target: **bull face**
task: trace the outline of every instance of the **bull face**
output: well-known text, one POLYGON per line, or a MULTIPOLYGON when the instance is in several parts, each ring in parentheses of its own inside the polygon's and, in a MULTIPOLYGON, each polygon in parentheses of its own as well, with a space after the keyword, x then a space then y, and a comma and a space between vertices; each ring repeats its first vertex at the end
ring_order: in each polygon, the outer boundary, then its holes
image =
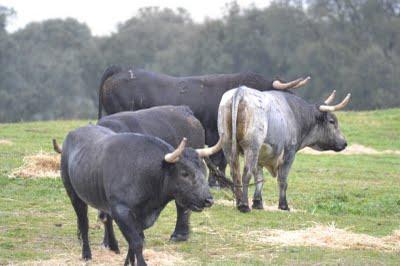
POLYGON ((194 211, 201 211, 206 207, 210 207, 213 203, 213 199, 209 190, 208 184, 206 180, 206 167, 204 162, 193 148, 185 148, 179 160, 175 163, 169 163, 169 169, 170 167, 168 184, 169 190, 179 205, 194 211))
POLYGON ((316 129, 314 137, 316 141, 310 147, 317 150, 332 150, 338 152, 343 150, 346 148, 347 144, 346 140, 339 128, 337 117, 333 113, 329 112, 320 112, 317 119, 318 123, 316 129))

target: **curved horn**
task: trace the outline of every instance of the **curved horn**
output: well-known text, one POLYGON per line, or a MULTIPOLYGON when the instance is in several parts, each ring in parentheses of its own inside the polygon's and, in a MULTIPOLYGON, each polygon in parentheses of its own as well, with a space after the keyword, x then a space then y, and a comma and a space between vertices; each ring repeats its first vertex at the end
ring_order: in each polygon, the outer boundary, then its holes
POLYGON ((295 89, 303 86, 308 83, 308 82, 311 78, 312 77, 308 76, 306 78, 301 81, 296 85, 293 87, 291 88, 294 89, 295 89))
POLYGON ((324 104, 327 105, 331 104, 334 99, 336 95, 336 90, 333 90, 329 97, 324 101, 324 104))
POLYGON ((213 146, 211 147, 199 149, 196 149, 196 151, 200 158, 201 157, 207 157, 219 151, 222 147, 222 137, 220 137, 219 141, 213 146))
POLYGON ((337 111, 342 109, 349 103, 351 96, 351 94, 349 93, 342 102, 338 104, 333 106, 325 105, 321 105, 319 108, 320 111, 325 112, 330 112, 337 111))
POLYGON ((282 82, 278 80, 273 81, 272 86, 276 89, 280 89, 282 90, 289 89, 296 86, 297 85, 304 79, 301 78, 296 79, 296 80, 285 83, 282 82))
POLYGON ((183 138, 181 142, 177 148, 172 152, 171 153, 167 153, 164 157, 164 160, 167 162, 171 163, 175 163, 180 160, 179 159, 179 158, 182 153, 183 152, 187 142, 187 139, 185 138, 183 138))

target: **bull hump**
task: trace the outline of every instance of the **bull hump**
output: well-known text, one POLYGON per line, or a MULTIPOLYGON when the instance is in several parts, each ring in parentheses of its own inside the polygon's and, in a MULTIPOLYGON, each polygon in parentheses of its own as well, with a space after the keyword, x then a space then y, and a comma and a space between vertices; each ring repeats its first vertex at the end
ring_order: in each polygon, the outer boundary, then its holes
POLYGON ((186 118, 189 124, 193 127, 199 127, 197 126, 201 125, 198 120, 193 118, 193 117, 188 116, 187 118, 186 118))

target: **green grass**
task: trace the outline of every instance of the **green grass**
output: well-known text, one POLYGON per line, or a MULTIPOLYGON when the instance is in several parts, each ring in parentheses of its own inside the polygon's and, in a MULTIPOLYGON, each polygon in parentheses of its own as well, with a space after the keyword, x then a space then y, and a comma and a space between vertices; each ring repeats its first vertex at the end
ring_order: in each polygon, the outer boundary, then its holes
MULTIPOLYGON (((173 204, 169 204, 153 227, 146 231, 146 248, 175 251, 193 264, 208 265, 264 265, 268 264, 303 265, 321 264, 326 265, 399 265, 400 253, 356 249, 342 250, 312 247, 286 247, 252 242, 248 233, 255 230, 270 229, 294 230, 309 227, 315 223, 324 224, 334 223, 338 228, 349 228, 352 232, 363 233, 375 236, 385 236, 400 228, 400 156, 390 155, 318 156, 299 154, 290 173, 288 193, 289 206, 305 212, 278 212, 256 211, 246 214, 239 213, 232 207, 216 205, 202 213, 193 213, 191 222, 192 232, 189 242, 183 243, 170 243, 168 240, 175 224, 175 212, 173 204)), ((68 131, 85 124, 89 121, 54 121, 46 122, 7 124, 0 124, 0 138, 12 141, 13 145, 0 145, 0 264, 49 259, 66 253, 79 258, 81 248, 76 236, 76 218, 60 180, 48 178, 38 179, 7 178, 11 170, 21 165, 23 156, 43 151, 52 151, 51 138, 55 137, 61 143, 68 131)), ((400 108, 391 110, 367 112, 344 112, 338 114, 341 127, 350 143, 358 143, 381 150, 388 149, 400 149, 400 108)), ((278 195, 276 180, 265 174, 266 178, 263 195, 267 205, 277 205, 278 195)), ((98 247, 101 242, 102 230, 96 218, 96 210, 90 209, 90 240, 93 247, 98 247)), ((215 199, 228 199, 232 197, 228 191, 212 190, 215 199)), ((126 244, 118 231, 118 238, 121 246, 126 248, 126 244)))
POLYGON ((383 111, 379 110, 375 111, 355 112, 338 112, 337 115, 339 120, 339 124, 350 144, 355 142, 364 145, 373 147, 378 150, 393 149, 400 149, 400 109, 389 109, 383 111))

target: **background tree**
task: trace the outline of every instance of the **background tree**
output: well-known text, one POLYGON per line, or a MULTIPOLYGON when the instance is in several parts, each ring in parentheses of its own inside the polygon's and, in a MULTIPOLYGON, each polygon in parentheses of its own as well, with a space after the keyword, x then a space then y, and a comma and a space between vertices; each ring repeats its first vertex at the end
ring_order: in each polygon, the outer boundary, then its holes
POLYGON ((228 3, 222 19, 209 19, 202 23, 195 23, 185 9, 170 10, 154 7, 141 9, 136 15, 119 25, 117 32, 109 36, 94 37, 87 26, 72 19, 55 19, 31 24, 13 33, 8 33, 5 29, 9 17, 14 15, 13 9, 0 6, 0 122, 12 121, 69 118, 94 118, 96 114, 98 85, 101 75, 109 64, 131 65, 135 67, 173 75, 197 75, 211 73, 230 73, 242 71, 255 71, 269 78, 280 77, 289 79, 310 74, 313 78, 307 87, 297 92, 311 101, 319 101, 333 89, 337 89, 340 97, 349 91, 354 95, 350 108, 357 109, 387 108, 400 106, 400 0, 275 0, 266 8, 251 7, 243 9, 236 2, 228 3))

